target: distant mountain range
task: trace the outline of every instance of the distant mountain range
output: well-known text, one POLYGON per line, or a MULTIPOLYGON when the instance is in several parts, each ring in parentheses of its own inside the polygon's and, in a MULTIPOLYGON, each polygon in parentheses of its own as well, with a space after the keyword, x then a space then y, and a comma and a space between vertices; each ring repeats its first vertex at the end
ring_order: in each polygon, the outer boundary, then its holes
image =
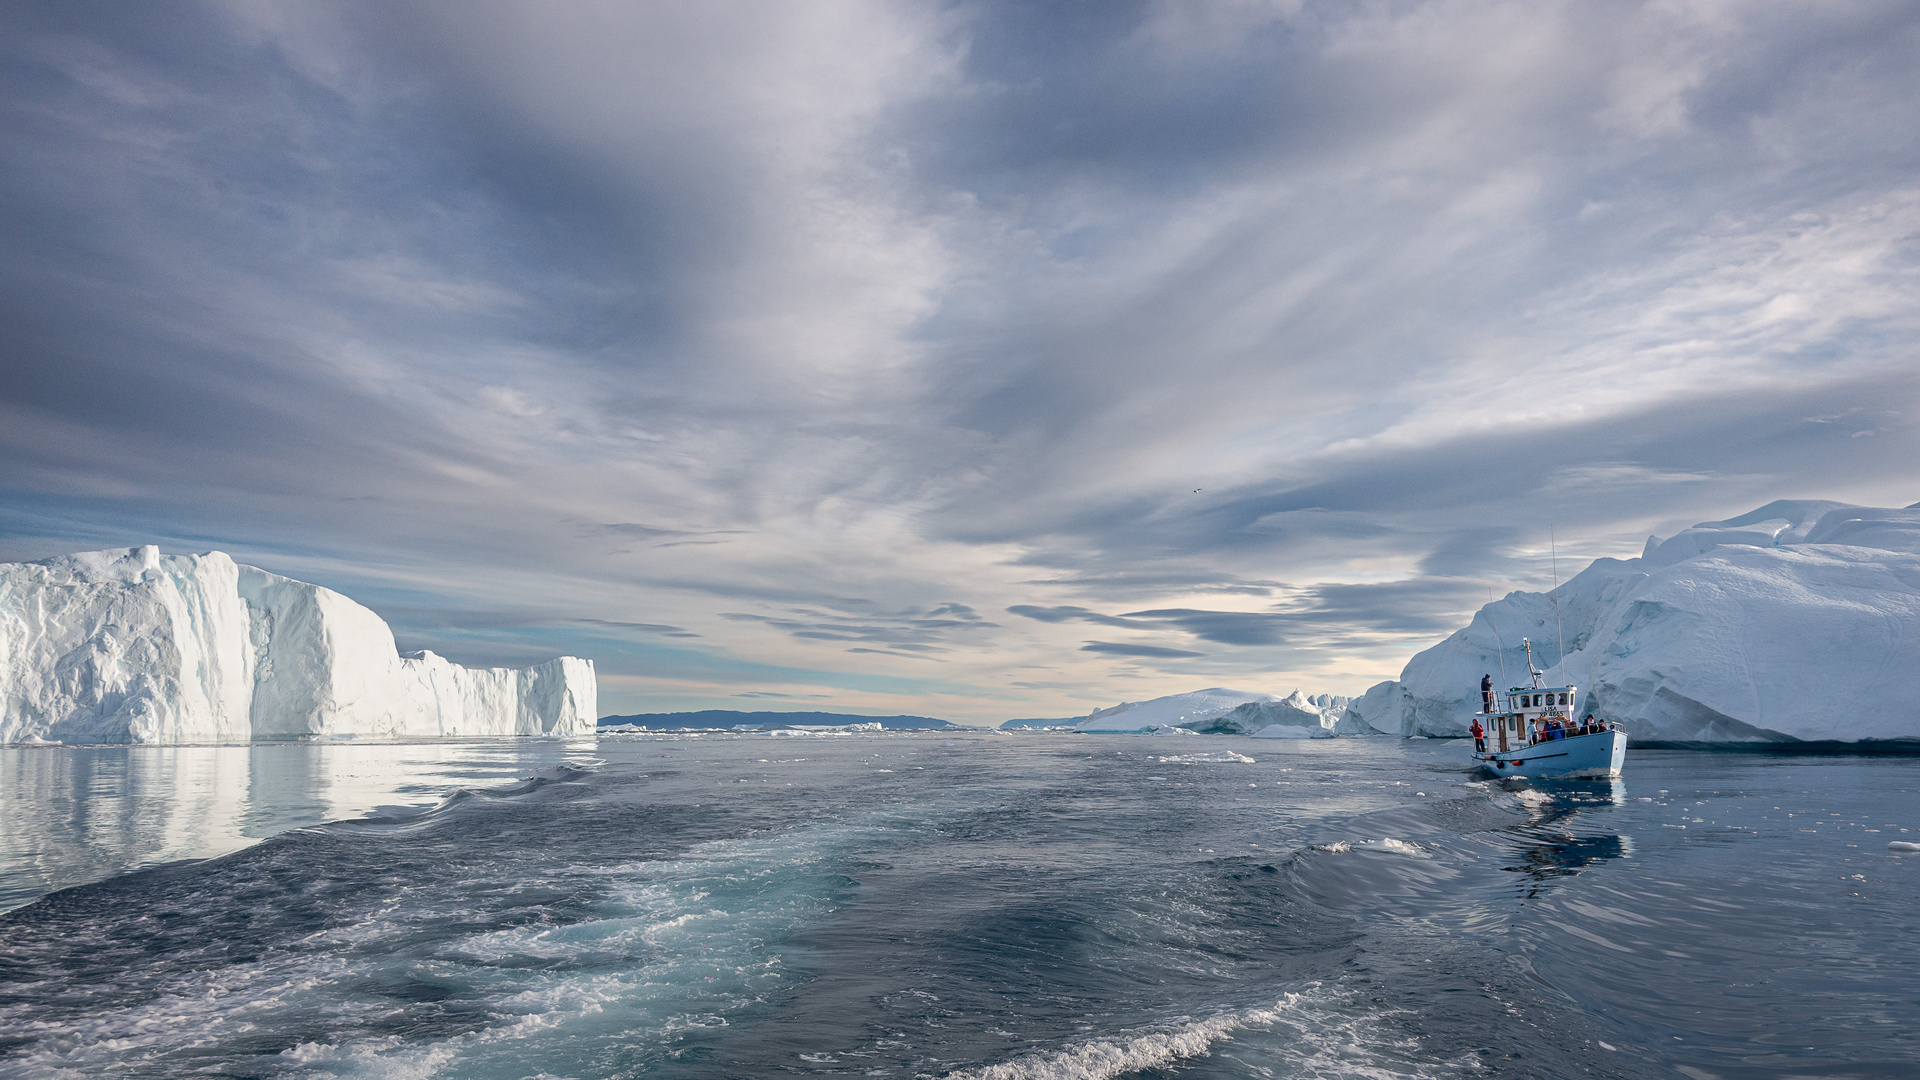
POLYGON ((821 712, 748 712, 728 710, 703 710, 703 711, 602 716, 597 723, 602 727, 633 725, 655 730, 676 729, 720 730, 745 727, 758 728, 841 726, 878 723, 885 729, 914 729, 959 730, 964 727, 941 719, 908 715, 878 716, 821 712))

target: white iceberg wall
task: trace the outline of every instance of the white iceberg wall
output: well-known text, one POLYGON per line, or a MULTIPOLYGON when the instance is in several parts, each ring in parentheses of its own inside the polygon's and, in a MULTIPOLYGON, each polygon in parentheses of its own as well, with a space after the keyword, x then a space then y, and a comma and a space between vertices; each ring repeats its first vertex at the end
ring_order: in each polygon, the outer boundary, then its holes
POLYGON ((1381 734, 1408 735, 1407 722, 1410 707, 1402 684, 1396 680, 1388 680, 1374 685, 1362 696, 1351 701, 1343 714, 1342 723, 1355 733, 1375 732, 1381 734))
POLYGON ((401 668, 408 685, 408 712, 403 733, 412 736, 490 736, 586 733, 594 731, 597 720, 597 687, 591 660, 563 656, 528 669, 477 669, 456 665, 431 652, 425 651, 400 659, 401 668))
POLYGON ((407 689, 391 629, 374 613, 337 592, 244 566, 239 573, 239 586, 255 628, 251 635, 256 659, 256 682, 251 712, 253 737, 260 738, 355 735, 387 737, 403 734, 407 689))
POLYGON ((0 564, 0 741, 191 743, 321 736, 409 736, 591 733, 595 726, 596 690, 591 662, 565 656, 527 670, 462 668, 434 655, 403 661, 389 628, 374 612, 333 591, 237 564, 224 554, 164 556, 150 546, 67 556, 38 563, 0 564))
POLYGON ((1321 710, 1300 691, 1296 690, 1288 697, 1275 701, 1259 701, 1246 703, 1224 717, 1222 722, 1231 722, 1241 731, 1259 737, 1270 738, 1331 737, 1333 732, 1321 710))
POLYGON ((167 565, 152 546, 69 556, 38 563, 0 565, 0 742, 63 737, 75 741, 176 742, 202 735, 211 741, 246 737, 252 672, 246 645, 246 611, 233 589, 234 565, 223 557, 198 574, 167 565))
POLYGON ((1581 688, 1578 710, 1621 722, 1638 738, 1683 741, 1857 740, 1920 737, 1920 715, 1910 705, 1911 688, 1920 674, 1920 602, 1920 510, 1861 508, 1826 502, 1777 502, 1730 521, 1704 523, 1664 541, 1651 540, 1641 559, 1597 561, 1551 594, 1515 593, 1480 610, 1469 626, 1411 660, 1397 682, 1378 685, 1351 711, 1374 727, 1390 731, 1397 697, 1401 734, 1460 735, 1478 704, 1478 682, 1485 671, 1502 687, 1528 682, 1519 637, 1530 637, 1548 684, 1571 682, 1581 688))

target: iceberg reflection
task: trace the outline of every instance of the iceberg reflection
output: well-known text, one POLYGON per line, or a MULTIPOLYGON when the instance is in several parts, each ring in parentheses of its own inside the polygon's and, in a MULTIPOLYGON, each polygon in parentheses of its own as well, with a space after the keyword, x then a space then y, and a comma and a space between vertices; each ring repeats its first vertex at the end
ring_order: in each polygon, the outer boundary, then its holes
POLYGON ((559 763, 578 767, 593 761, 595 739, 495 740, 458 743, 301 743, 216 746, 41 746, 0 748, 0 912, 19 907, 53 891, 168 862, 218 857, 290 829, 365 815, 387 805, 425 806, 460 787, 496 785, 559 763))

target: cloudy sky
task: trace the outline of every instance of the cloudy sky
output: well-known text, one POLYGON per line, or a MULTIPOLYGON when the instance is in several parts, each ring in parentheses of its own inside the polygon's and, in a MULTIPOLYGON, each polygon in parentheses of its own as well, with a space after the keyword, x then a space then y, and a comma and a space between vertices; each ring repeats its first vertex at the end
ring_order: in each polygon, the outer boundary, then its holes
POLYGON ((604 712, 781 708, 918 713, 976 722, 1050 716, 1206 686, 1357 693, 1457 626, 1491 594, 1551 584, 1595 555, 1634 556, 1647 537, 1791 496, 1905 506, 1920 488, 1920 6, 1895 0, 1593 2, 901 2, 33 4, 0 12, 0 560, 141 543, 235 558, 345 591, 387 617, 401 642, 470 663, 525 664, 565 651, 597 660, 604 712))

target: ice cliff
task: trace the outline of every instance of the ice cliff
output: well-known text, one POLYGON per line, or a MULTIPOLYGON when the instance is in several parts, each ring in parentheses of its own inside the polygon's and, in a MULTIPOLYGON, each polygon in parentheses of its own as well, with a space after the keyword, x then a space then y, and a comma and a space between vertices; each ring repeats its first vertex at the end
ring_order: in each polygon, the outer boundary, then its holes
POLYGON ((333 591, 236 563, 224 553, 164 556, 150 546, 71 555, 33 563, 0 564, 0 743, 44 741, 168 744, 352 736, 386 737, 475 736, 591 733, 596 723, 596 683, 591 661, 565 656, 524 670, 465 668, 429 652, 400 656, 390 629, 376 613, 333 591))
POLYGON ((1664 540, 1650 537, 1640 558, 1599 560, 1551 593, 1516 592, 1481 609, 1468 626, 1410 660, 1398 680, 1379 684, 1347 708, 1350 717, 1382 731, 1408 735, 1461 735, 1477 703, 1479 679, 1487 672, 1500 687, 1527 683, 1521 638, 1531 639, 1548 685, 1571 683, 1580 688, 1577 712, 1622 722, 1637 739, 1685 742, 1852 741, 1920 738, 1914 685, 1920 682, 1920 504, 1902 509, 1870 508, 1825 501, 1778 501, 1733 519, 1702 523, 1664 540))

